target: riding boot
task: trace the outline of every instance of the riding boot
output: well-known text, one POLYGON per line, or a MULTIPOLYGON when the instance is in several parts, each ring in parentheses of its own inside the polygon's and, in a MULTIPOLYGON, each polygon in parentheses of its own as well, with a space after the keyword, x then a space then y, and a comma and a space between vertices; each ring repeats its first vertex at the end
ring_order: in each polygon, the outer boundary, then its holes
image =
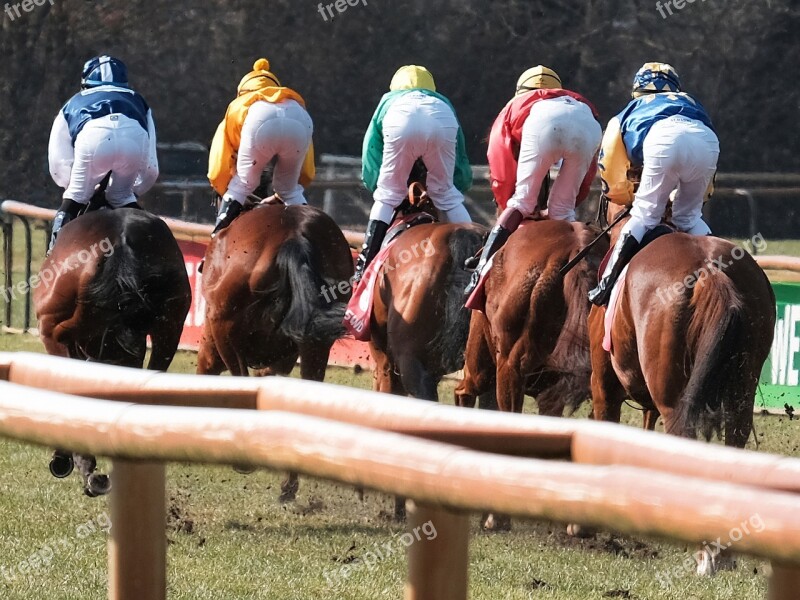
POLYGON ((589 292, 589 299, 594 305, 601 306, 607 305, 610 297, 611 290, 625 267, 637 252, 640 246, 640 242, 632 235, 628 233, 624 237, 618 244, 610 259, 610 263, 606 268, 604 274, 597 287, 589 292))
POLYGON ((367 267, 378 253, 388 230, 390 225, 380 220, 369 220, 365 235, 365 239, 360 253, 358 257, 353 280, 355 284, 359 283, 367 267))
POLYGON ((233 220, 241 214, 243 207, 239 202, 233 199, 224 197, 217 216, 215 227, 212 233, 213 238, 218 232, 227 227, 233 222, 233 220))
MULTIPOLYGON (((500 216, 496 225, 491 231, 482 251, 481 256, 477 264, 474 268, 470 281, 464 292, 465 296, 469 297, 477 286, 480 280, 480 276, 485 266, 494 254, 504 246, 510 236, 519 226, 523 219, 523 214, 516 209, 511 208, 507 208, 500 216)), ((465 264, 465 268, 471 268, 470 259, 465 264)))
POLYGON ((76 202, 70 199, 64 199, 61 206, 57 212, 52 224, 51 235, 46 256, 49 256, 53 249, 59 232, 67 223, 76 218, 85 205, 76 202))

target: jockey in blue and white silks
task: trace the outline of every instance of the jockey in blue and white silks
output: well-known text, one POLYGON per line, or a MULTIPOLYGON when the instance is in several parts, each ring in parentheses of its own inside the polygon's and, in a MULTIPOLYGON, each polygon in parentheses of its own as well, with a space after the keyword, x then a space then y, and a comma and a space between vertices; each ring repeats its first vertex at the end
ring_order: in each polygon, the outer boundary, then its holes
POLYGON ((680 231, 695 235, 708 235, 712 232, 701 216, 703 203, 710 193, 720 151, 719 142, 708 114, 700 103, 682 90, 678 75, 670 65, 662 63, 646 63, 635 76, 632 94, 634 99, 609 124, 604 136, 598 165, 604 194, 612 202, 623 205, 632 204, 631 217, 622 229, 599 285, 589 293, 590 300, 598 306, 607 304, 612 287, 626 265, 636 252, 646 233, 661 223, 673 191, 672 223, 680 231), (640 185, 634 194, 634 184, 627 178, 630 168, 642 170, 640 185))
POLYGON ((129 88, 126 68, 123 62, 110 56, 100 56, 90 60, 83 66, 82 90, 68 101, 58 113, 52 127, 48 149, 50 172, 54 181, 65 190, 62 204, 54 220, 49 251, 53 247, 58 232, 66 223, 75 218, 89 202, 98 184, 111 172, 105 198, 112 208, 127 207, 139 207, 135 198, 151 189, 159 174, 156 150, 156 132, 151 110, 142 96, 129 88))

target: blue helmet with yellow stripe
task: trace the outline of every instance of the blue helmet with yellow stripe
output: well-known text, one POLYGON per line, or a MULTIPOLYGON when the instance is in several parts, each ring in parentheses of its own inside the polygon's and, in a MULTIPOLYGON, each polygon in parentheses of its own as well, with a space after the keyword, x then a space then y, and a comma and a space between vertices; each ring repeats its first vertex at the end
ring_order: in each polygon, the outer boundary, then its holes
POLYGON ((120 87, 128 87, 128 82, 127 69, 124 63, 120 60, 110 56, 105 55, 92 58, 86 62, 83 68, 81 84, 84 89, 105 85, 112 85, 120 87))
POLYGON ((681 86, 680 78, 675 70, 670 64, 654 62, 644 64, 634 77, 632 91, 632 97, 638 97, 645 94, 668 92, 681 92, 681 86))

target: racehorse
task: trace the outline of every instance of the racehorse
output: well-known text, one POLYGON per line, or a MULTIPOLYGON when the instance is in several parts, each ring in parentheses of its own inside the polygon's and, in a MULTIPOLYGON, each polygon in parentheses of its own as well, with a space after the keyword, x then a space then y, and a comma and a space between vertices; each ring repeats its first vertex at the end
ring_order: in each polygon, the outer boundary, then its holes
MULTIPOLYGON (((716 432, 724 435, 726 445, 743 448, 752 432, 755 395, 761 369, 771 349, 776 315, 775 297, 767 276, 748 253, 728 241, 712 236, 700 237, 679 233, 670 233, 654 240, 632 258, 625 279, 619 282, 620 290, 610 334, 612 353, 604 349, 606 307, 593 307, 589 319, 592 368, 592 394, 595 419, 619 422, 622 402, 630 397, 651 413, 660 413, 667 433, 695 439, 699 429, 707 440, 716 432)), ((706 551, 697 572, 710 574, 725 557, 712 557, 706 551)), ((607 210, 607 219, 611 219, 623 209, 611 204, 607 210)), ((612 230, 612 244, 618 235, 623 221, 612 230)))
POLYGON ((473 314, 467 346, 464 377, 456 389, 456 403, 461 406, 474 407, 476 396, 495 386, 498 406, 501 411, 522 412, 525 391, 536 397, 540 415, 561 416, 565 409, 574 410, 589 394, 590 368, 586 324, 590 306, 584 295, 594 280, 602 257, 608 246, 604 238, 590 251, 587 257, 563 276, 560 269, 598 234, 594 228, 581 223, 545 220, 527 223, 511 236, 505 247, 495 255, 492 268, 486 280, 486 312, 473 314))
MULTIPOLYGON (((170 230, 161 219, 142 210, 123 208, 91 212, 68 223, 61 231, 52 252, 44 261, 38 276, 31 284, 41 339, 49 354, 141 369, 145 359, 147 336, 152 340, 152 350, 147 369, 165 371, 173 360, 191 302, 191 291, 182 254, 170 230)), ((95 473, 95 458, 58 450, 49 465, 54 476, 68 477, 76 463, 83 478, 85 493, 91 497, 109 492, 110 482, 106 475, 95 473)))
MULTIPOLYGON (((455 391, 455 401, 458 406, 474 407, 476 397, 495 387, 498 407, 502 411, 522 413, 525 392, 536 398, 540 414, 561 417, 566 410, 571 413, 588 397, 591 375, 587 326, 589 307, 587 293, 596 280, 598 268, 608 244, 604 235, 583 260, 562 276, 561 269, 598 235, 596 228, 580 223, 544 220, 527 223, 512 235, 504 247, 496 254, 485 285, 486 305, 484 313, 474 312, 467 344, 464 374, 455 391)), ((495 531, 511 529, 509 516, 489 514, 484 519, 483 529, 495 531)))
MULTIPOLYGON (((227 369, 234 376, 248 376, 250 368, 259 370, 261 374, 289 375, 300 357, 301 378, 318 381, 324 380, 330 350, 335 340, 344 335, 343 320, 354 269, 351 251, 342 231, 328 215, 314 207, 267 204, 246 211, 212 239, 206 251, 203 286, 203 294, 207 303, 204 332, 198 357, 197 374, 218 374, 227 369)), ((281 501, 294 500, 297 489, 296 475, 291 474, 282 486, 281 501)))

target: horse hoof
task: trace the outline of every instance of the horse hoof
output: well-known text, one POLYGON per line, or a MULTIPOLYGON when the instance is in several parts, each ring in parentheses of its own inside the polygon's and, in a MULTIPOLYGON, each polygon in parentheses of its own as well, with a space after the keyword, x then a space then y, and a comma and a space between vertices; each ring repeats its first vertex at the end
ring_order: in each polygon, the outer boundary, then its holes
POLYGON ((244 465, 234 465, 233 468, 234 471, 242 475, 249 475, 253 473, 257 470, 255 467, 244 465))
POLYGON ((74 463, 72 457, 70 456, 59 454, 55 454, 50 461, 49 466, 50 471, 53 476, 59 479, 67 478, 72 472, 74 468, 74 463))
POLYGON ((295 479, 289 478, 281 485, 281 493, 279 497, 279 503, 289 503, 295 501, 299 487, 299 482, 295 479))
POLYGON ((94 498, 108 494, 111 490, 111 481, 108 475, 102 474, 90 474, 87 480, 87 484, 84 490, 87 496, 94 498))
POLYGON ((583 526, 579 524, 568 524, 566 530, 568 535, 580 539, 586 539, 594 536, 594 531, 591 529, 583 526))
POLYGON ((498 533, 511 531, 511 518, 507 516, 501 515, 489 514, 483 524, 483 530, 486 532, 498 533))

